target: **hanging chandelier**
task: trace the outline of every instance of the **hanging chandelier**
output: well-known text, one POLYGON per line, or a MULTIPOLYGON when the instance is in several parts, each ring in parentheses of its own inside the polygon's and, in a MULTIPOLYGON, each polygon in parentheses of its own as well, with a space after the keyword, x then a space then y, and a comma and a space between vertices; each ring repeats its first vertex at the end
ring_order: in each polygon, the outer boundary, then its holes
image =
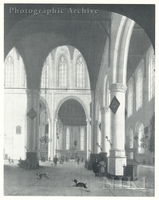
POLYGON ((46 136, 44 136, 39 139, 41 143, 45 144, 51 142, 53 140, 47 137, 49 136, 44 135, 46 136))

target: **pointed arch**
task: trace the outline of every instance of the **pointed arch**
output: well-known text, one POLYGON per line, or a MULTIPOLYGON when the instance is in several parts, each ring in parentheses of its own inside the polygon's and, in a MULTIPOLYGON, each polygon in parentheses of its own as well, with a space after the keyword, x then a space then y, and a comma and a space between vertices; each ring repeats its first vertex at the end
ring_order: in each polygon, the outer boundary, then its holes
POLYGON ((129 46, 130 41, 133 29, 135 22, 132 20, 116 13, 112 13, 112 21, 111 30, 112 36, 111 45, 111 49, 110 56, 111 54, 110 60, 110 64, 112 67, 112 77, 111 84, 114 83, 122 83, 126 85, 126 76, 127 62, 129 46))
POLYGON ((57 106, 57 108, 55 112, 55 119, 58 119, 58 113, 62 104, 66 101, 70 99, 72 99, 76 100, 81 104, 83 108, 85 113, 86 119, 89 119, 89 114, 88 116, 87 110, 82 100, 75 96, 70 96, 68 97, 67 97, 62 100, 61 100, 57 106))

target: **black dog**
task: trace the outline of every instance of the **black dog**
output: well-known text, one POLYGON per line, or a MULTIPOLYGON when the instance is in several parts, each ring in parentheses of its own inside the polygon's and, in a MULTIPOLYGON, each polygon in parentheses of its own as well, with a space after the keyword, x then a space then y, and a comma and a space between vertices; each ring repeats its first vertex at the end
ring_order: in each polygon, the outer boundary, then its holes
POLYGON ((88 183, 79 182, 75 179, 71 180, 75 183, 75 187, 80 187, 86 189, 86 191, 90 192, 90 189, 89 191, 86 185, 88 183))
POLYGON ((42 173, 36 173, 36 174, 40 180, 42 177, 48 178, 46 179, 50 179, 49 178, 46 174, 47 173, 40 174, 42 173))

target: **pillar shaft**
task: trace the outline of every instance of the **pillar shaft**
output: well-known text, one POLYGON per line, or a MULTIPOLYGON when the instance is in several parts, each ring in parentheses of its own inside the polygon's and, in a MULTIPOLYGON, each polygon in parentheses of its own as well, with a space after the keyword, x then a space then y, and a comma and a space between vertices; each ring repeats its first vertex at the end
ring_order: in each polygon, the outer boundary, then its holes
POLYGON ((90 125, 90 120, 89 119, 85 120, 87 121, 87 134, 86 132, 87 136, 87 142, 86 149, 87 147, 86 152, 86 157, 88 160, 91 150, 92 152, 91 145, 91 138, 90 125))
POLYGON ((107 108, 103 107, 101 109, 101 141, 102 151, 105 152, 105 142, 106 128, 106 120, 105 122, 106 114, 106 109, 107 108))
POLYGON ((111 102, 115 95, 120 104, 115 114, 112 110, 111 111, 111 141, 112 145, 110 151, 110 153, 108 161, 108 173, 114 175, 118 176, 122 176, 123 174, 123 166, 126 165, 125 146, 125 97, 126 87, 124 84, 120 83, 115 83, 117 84, 113 84, 110 86, 111 100, 111 102))
POLYGON ((101 108, 101 126, 102 142, 102 151, 107 153, 108 156, 110 148, 110 143, 106 140, 106 136, 107 136, 109 140, 110 138, 110 112, 109 108, 105 107, 101 108))
POLYGON ((50 136, 51 140, 50 145, 50 154, 51 160, 53 160, 54 154, 54 120, 51 120, 50 123, 50 136))
MULTIPOLYGON (((51 120, 49 118, 48 122, 49 126, 48 124, 49 128, 48 130, 49 130, 48 134, 48 138, 51 138, 51 120)), ((51 158, 51 145, 52 141, 48 143, 48 158, 51 158)))
POLYGON ((53 158, 56 154, 57 156, 57 124, 58 120, 56 118, 54 121, 54 126, 53 139, 53 158))
POLYGON ((100 131, 99 128, 99 122, 100 121, 96 120, 94 122, 94 148, 95 152, 93 153, 98 153, 102 151, 100 149, 97 145, 98 142, 99 144, 100 145, 101 145, 101 141, 98 140, 99 134, 100 134, 99 131, 100 131))
POLYGON ((27 89, 27 148, 29 152, 37 152, 37 156, 39 156, 39 90, 37 89, 38 90, 27 89))

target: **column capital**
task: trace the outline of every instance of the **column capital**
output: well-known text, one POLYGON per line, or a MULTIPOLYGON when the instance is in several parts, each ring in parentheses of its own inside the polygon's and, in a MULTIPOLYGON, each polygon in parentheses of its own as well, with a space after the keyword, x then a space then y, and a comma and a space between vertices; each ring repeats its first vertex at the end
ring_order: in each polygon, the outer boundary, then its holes
POLYGON ((110 90, 110 92, 121 92, 125 93, 127 89, 127 86, 122 83, 113 83, 115 84, 111 84, 109 88, 110 90))
POLYGON ((54 120, 55 123, 59 121, 58 120, 56 117, 54 120))
POLYGON ((51 123, 51 119, 49 117, 47 121, 49 122, 47 123, 51 123))
POLYGON ((91 119, 89 118, 87 119, 86 120, 87 124, 90 123, 91 119))

